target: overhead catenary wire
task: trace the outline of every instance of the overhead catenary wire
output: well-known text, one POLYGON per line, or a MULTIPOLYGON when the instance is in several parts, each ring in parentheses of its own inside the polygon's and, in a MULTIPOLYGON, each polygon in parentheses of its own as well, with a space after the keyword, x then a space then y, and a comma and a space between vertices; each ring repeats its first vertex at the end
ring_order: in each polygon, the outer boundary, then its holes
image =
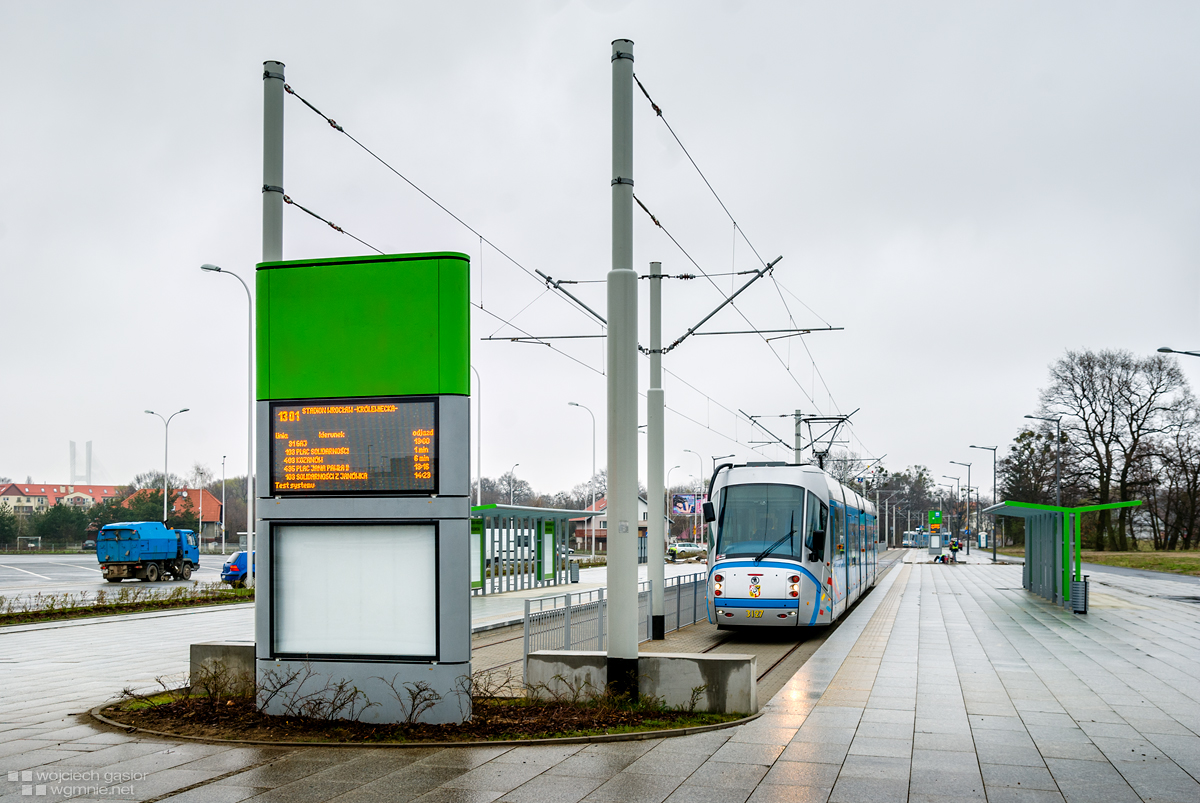
POLYGON ((557 285, 553 279, 537 269, 530 270, 439 201, 349 132, 332 118, 326 115, 310 102, 285 83, 284 88, 286 93, 295 97, 307 107, 323 119, 334 129, 346 137, 383 166, 485 243, 519 269, 540 283, 553 287, 567 301, 594 321, 606 326, 605 319, 577 298, 557 285))
MULTIPOLYGON (((309 101, 294 90, 289 84, 285 84, 285 91, 294 97, 338 132, 342 134, 380 164, 478 238, 479 242, 488 245, 517 268, 557 294, 594 322, 606 328, 607 324, 605 318, 561 286, 565 284, 580 283, 554 279, 538 269, 531 270, 476 229, 425 190, 309 101)), ((522 329, 510 320, 496 314, 477 303, 471 302, 472 306, 501 323, 512 327, 523 335, 518 342, 530 342, 545 346, 597 374, 604 375, 604 372, 522 329)), ((664 118, 664 123, 733 223, 738 232, 758 258, 763 261, 756 250, 710 183, 664 118)), ((735 275, 755 273, 760 271, 735 271, 707 274, 674 237, 660 225, 680 250, 721 295, 726 296, 712 280, 712 276, 735 275)), ((338 231, 351 237, 366 247, 380 254, 384 252, 303 206, 289 202, 338 231)), ((676 374, 663 370, 709 402, 733 414, 732 410, 676 374)), ((735 437, 731 437, 673 408, 667 407, 675 414, 735 443, 746 445, 735 437)), ((735 304, 730 304, 746 322, 749 327, 756 327, 735 304)), ((792 376, 793 380, 804 395, 809 396, 796 377, 792 376)), ((787 368, 775 350, 771 348, 773 355, 787 368)), ((648 215, 650 211, 639 201, 648 215)), ((647 92, 639 81, 642 92, 647 92)), ((678 278, 691 278, 681 274, 678 278)))
POLYGON ((634 72, 633 78, 655 112, 657 117, 661 120, 712 194, 756 257, 761 264, 766 264, 764 260, 738 224, 726 205, 667 120, 661 108, 653 100, 645 87, 634 72))
POLYGON ((350 237, 366 247, 381 255, 384 253, 378 249, 343 228, 293 200, 290 196, 284 194, 283 199, 286 204, 294 206, 316 219, 326 224, 331 228, 340 233, 350 237))

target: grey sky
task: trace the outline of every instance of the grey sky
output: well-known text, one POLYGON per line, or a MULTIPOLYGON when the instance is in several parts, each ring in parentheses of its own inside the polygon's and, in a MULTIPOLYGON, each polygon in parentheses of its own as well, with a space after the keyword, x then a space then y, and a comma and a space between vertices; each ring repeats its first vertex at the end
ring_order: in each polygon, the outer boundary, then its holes
MULTIPOLYGON (((761 438, 719 406, 760 414, 860 409, 850 447, 898 469, 917 462, 954 475, 948 460, 987 461, 968 444, 1007 444, 1034 405, 1048 365, 1067 348, 1200 348, 1197 326, 1198 6, 1188 3, 405 3, 5 3, 0 3, 0 93, 4 106, 0 208, 0 328, 6 348, 0 475, 65 482, 69 440, 94 441, 97 483, 116 483, 161 465, 162 425, 141 411, 192 408, 172 424, 172 469, 229 458, 229 475, 244 472, 245 299, 236 281, 197 270, 211 261, 250 277, 260 256, 261 62, 282 59, 293 87, 527 267, 579 280, 602 280, 609 266, 610 40, 635 40, 636 71, 764 259, 784 255, 775 277, 813 311, 763 279, 740 307, 761 328, 790 326, 782 295, 799 325, 843 325, 846 331, 776 341, 777 358, 755 337, 694 338, 663 361, 714 401, 668 378, 667 404, 711 429, 667 413, 667 464, 674 483, 699 470, 691 454, 755 456, 745 444, 761 438)), ((594 333, 584 317, 498 255, 469 233, 288 97, 285 184, 289 195, 384 251, 458 250, 472 256, 473 298, 506 319, 534 300, 515 322, 534 334, 594 333)), ((603 376, 541 346, 475 341, 473 361, 483 376, 484 473, 495 476, 519 461, 518 475, 548 492, 586 481, 591 459, 590 419, 567 401, 589 404, 599 421, 599 466, 604 464, 603 376)), ((640 94, 635 97, 636 192, 707 272, 750 270, 755 259, 640 94)), ((289 207, 284 213, 286 258, 362 253, 360 245, 289 207)), ((702 279, 668 285, 664 339, 676 337, 721 299, 702 279)), ((640 213, 635 223, 635 263, 661 260, 671 274, 694 269, 640 213)), ((560 346, 590 367, 604 368, 599 340, 560 346)), ((710 322, 713 331, 746 328, 729 310, 710 322)), ((472 336, 489 336, 499 325, 476 311, 472 336)), ((602 283, 577 291, 603 312, 602 283)), ((787 439, 791 422, 777 419, 772 426, 787 439)), ((990 465, 972 477, 990 487, 990 465)), ((1200 360, 1184 369, 1200 381, 1200 360)))

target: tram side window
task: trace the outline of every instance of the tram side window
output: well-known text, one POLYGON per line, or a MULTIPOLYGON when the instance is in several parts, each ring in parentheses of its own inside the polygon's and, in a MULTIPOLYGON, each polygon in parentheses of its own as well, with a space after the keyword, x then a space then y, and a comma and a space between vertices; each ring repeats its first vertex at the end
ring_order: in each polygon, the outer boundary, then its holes
POLYGON ((816 562, 823 561, 825 557, 825 546, 827 538, 828 508, 815 494, 809 492, 807 496, 807 518, 805 544, 810 554, 810 560, 816 562))
POLYGON ((846 528, 845 515, 841 506, 834 507, 834 525, 836 537, 835 552, 836 557, 844 560, 846 556, 846 528))
POLYGON ((848 519, 850 524, 850 561, 851 565, 857 565, 859 561, 859 550, 861 543, 861 514, 855 510, 850 510, 848 519))

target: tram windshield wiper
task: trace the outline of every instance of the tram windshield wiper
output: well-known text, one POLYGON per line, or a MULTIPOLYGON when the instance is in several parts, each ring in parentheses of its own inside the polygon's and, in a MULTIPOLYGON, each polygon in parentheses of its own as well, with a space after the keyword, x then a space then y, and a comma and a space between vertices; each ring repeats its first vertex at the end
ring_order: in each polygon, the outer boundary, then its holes
MULTIPOLYGON (((794 527, 794 517, 795 511, 792 510, 789 527, 789 532, 780 538, 756 557, 753 561, 758 562, 762 561, 765 557, 779 546, 786 540, 794 537, 795 532, 794 527)), ((793 543, 793 554, 794 552, 794 541, 793 543)))

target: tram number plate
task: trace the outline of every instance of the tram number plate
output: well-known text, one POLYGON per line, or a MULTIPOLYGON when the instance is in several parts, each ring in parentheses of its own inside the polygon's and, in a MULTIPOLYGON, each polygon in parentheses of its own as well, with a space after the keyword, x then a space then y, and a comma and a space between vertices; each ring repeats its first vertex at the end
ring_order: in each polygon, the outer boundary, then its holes
POLYGON ((747 610, 746 613, 748 618, 762 618, 763 610, 747 610))

